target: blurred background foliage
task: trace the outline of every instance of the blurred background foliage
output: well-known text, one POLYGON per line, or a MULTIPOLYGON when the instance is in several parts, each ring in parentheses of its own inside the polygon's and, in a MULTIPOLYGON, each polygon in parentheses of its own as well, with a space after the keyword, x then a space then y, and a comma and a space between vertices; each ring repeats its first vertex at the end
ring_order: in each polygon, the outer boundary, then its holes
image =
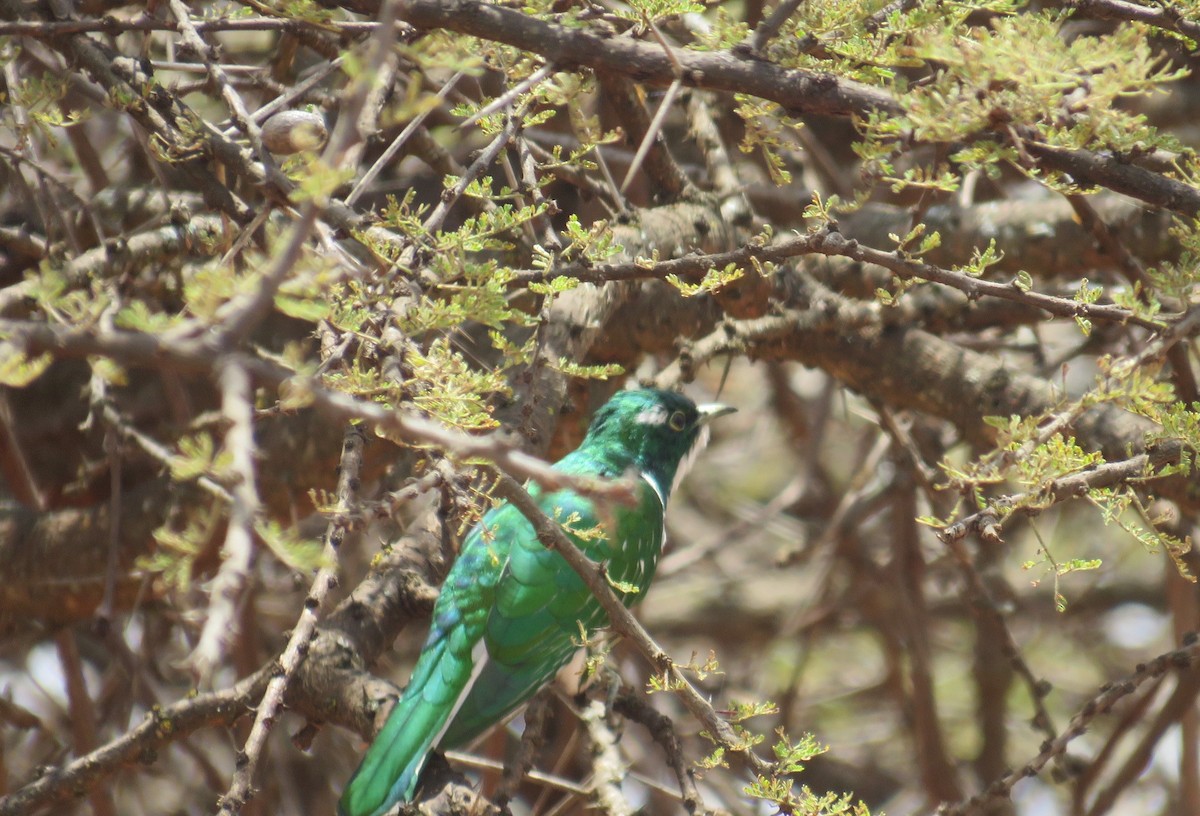
POLYGON ((430 781, 424 813, 603 813, 1200 814, 1200 607, 1190 538, 1200 509, 1197 275, 1199 4, 1182 0, 685 2, 674 0, 163 2, 0 0, 0 477, 0 814, 327 814, 419 649, 430 605, 465 529, 492 498, 491 464, 523 480, 579 443, 589 414, 620 386, 653 383, 736 405, 671 503, 668 549, 638 617, 739 737, 719 745, 627 641, 587 644, 607 667, 580 689, 581 658, 523 714, 450 761, 467 776, 430 781))

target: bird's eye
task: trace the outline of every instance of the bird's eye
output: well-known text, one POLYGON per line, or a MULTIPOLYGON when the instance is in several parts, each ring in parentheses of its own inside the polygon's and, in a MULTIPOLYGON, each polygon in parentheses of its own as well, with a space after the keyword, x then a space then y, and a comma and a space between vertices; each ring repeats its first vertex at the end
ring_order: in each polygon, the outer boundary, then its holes
POLYGON ((687 417, 683 411, 676 411, 669 417, 668 424, 671 429, 678 432, 684 430, 687 425, 687 417))

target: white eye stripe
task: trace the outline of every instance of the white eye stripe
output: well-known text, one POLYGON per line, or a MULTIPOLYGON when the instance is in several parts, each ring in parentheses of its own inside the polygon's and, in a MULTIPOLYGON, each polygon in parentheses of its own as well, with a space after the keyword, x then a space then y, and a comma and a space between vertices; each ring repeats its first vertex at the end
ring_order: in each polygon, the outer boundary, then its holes
POLYGON ((646 425, 663 425, 667 420, 667 413, 665 409, 660 406, 655 406, 640 412, 635 418, 635 423, 646 425))

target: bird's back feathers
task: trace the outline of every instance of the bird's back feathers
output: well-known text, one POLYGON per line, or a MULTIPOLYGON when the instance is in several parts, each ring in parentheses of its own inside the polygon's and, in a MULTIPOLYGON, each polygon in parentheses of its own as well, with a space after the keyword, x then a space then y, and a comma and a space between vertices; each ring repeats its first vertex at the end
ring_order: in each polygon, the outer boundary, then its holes
MULTIPOLYGON (((562 556, 542 546, 531 525, 514 506, 502 505, 486 513, 470 533, 434 607, 431 630, 409 684, 341 797, 340 816, 381 816, 399 802, 412 800, 428 752, 465 744, 502 719, 531 696, 565 664, 579 645, 581 631, 589 633, 608 622, 597 600, 562 556)), ((558 469, 578 475, 620 477, 630 470, 640 473, 638 507, 602 506, 572 491, 545 492, 530 490, 543 512, 560 523, 578 547, 592 560, 603 563, 617 594, 627 606, 648 590, 662 545, 665 504, 681 459, 693 446, 706 419, 726 410, 719 406, 696 406, 684 396, 662 391, 622 391, 597 412, 582 446, 555 465, 558 469)))

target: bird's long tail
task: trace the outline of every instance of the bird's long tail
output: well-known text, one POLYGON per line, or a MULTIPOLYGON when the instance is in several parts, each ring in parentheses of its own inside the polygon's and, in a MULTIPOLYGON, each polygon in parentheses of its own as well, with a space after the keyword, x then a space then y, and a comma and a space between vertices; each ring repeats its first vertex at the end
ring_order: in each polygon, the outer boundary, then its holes
POLYGON ((444 592, 435 607, 431 630, 406 689, 345 789, 338 805, 339 816, 381 816, 398 803, 411 801, 428 753, 436 747, 488 661, 486 649, 479 638, 480 632, 465 625, 463 611, 474 607, 456 602, 453 595, 444 592))
POLYGON ((397 803, 411 800, 420 774, 435 737, 442 730, 449 708, 429 705, 417 694, 405 694, 392 710, 384 727, 377 736, 344 791, 338 806, 338 816, 381 816, 397 803))

